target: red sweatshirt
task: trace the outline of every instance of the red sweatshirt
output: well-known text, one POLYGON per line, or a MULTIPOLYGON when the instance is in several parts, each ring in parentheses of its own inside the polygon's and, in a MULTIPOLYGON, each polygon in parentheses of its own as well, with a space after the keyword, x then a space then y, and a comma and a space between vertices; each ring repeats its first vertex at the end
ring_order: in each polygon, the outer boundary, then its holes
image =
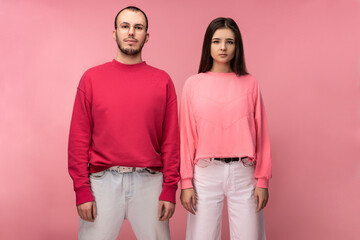
POLYGON ((175 203, 175 194, 179 177, 179 138, 176 91, 168 73, 150 66, 143 62, 131 65, 123 64, 115 60, 90 69, 84 73, 80 81, 77 91, 70 128, 68 152, 68 165, 70 175, 73 179, 77 205, 94 200, 90 187, 89 174, 105 170, 113 166, 146 167, 162 171, 164 176, 163 189, 159 199, 175 203))

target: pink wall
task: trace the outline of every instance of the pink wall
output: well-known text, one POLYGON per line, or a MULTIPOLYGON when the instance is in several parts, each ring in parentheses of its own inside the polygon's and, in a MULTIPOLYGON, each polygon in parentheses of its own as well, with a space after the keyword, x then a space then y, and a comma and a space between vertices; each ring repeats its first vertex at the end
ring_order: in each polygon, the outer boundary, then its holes
MULTIPOLYGON (((130 4, 135 4, 147 12, 150 22, 150 40, 144 49, 144 59, 150 64, 166 70, 173 77, 179 97, 186 78, 197 71, 203 35, 207 24, 214 18, 220 16, 233 17, 238 23, 243 34, 248 69, 260 82, 267 110, 273 150, 273 177, 270 188, 270 202, 265 212, 267 233, 270 240, 331 239, 359 239, 360 158, 360 1, 350 0, 334 0, 292 1, 284 0, 266 1, 224 0, 212 3, 206 0, 196 1, 182 0, 181 4, 166 0, 148 1, 40 1, 0 0, 1 53, 0 68, 0 226, 0 239, 76 239, 78 224, 71 181, 67 171, 67 141, 69 124, 76 88, 80 77, 86 69, 114 58, 116 53, 116 46, 112 38, 113 19, 119 9, 130 4)), ((172 239, 184 239, 186 218, 184 209, 177 203, 177 210, 171 222, 172 239)), ((135 239, 127 222, 120 233, 126 239, 135 239)), ((225 221, 223 235, 228 240, 227 226, 225 221)))

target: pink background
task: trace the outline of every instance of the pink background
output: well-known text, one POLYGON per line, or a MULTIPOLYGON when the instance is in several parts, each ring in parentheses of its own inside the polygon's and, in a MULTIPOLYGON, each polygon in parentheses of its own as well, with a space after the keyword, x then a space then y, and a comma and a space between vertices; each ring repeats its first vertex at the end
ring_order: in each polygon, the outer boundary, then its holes
MULTIPOLYGON (((267 235, 269 240, 328 239, 360 239, 360 192, 360 1, 350 0, 280 0, 266 1, 224 0, 211 2, 205 0, 159 1, 110 1, 0 0, 0 54, 0 216, 0 239, 28 239, 45 240, 76 239, 78 226, 72 182, 67 172, 67 142, 70 119, 77 85, 82 73, 88 68, 113 59, 116 54, 116 45, 112 38, 113 20, 118 10, 130 4, 135 4, 144 10, 149 18, 150 41, 145 45, 143 57, 148 63, 165 70, 172 76, 179 97, 186 78, 195 73, 198 67, 203 36, 209 22, 219 16, 233 17, 237 22, 242 32, 248 69, 260 83, 267 110, 273 153, 273 177, 270 187, 270 201, 265 211, 267 235)), ((172 239, 185 239, 186 213, 178 200, 177 210, 171 222, 172 239)), ((123 239, 135 239, 127 221, 119 234, 123 239)), ((228 239, 228 224, 224 214, 223 239, 228 239)))

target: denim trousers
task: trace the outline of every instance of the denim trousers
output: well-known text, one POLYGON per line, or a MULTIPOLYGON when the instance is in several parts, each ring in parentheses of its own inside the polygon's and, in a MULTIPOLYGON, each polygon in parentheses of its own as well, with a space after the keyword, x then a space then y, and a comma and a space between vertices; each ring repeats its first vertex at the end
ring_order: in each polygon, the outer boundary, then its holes
POLYGON ((114 171, 106 170, 101 172, 90 174, 91 189, 95 198, 97 210, 97 218, 92 222, 83 221, 80 217, 79 240, 116 240, 121 228, 124 219, 128 219, 135 234, 137 239, 142 240, 170 240, 169 221, 158 221, 158 210, 159 198, 162 188, 163 176, 161 172, 151 173, 145 170, 136 172, 122 173, 114 171))
POLYGON ((254 197, 254 193, 256 181, 254 177, 254 170, 255 166, 247 166, 240 161, 227 163, 219 161, 207 159, 200 159, 194 167, 194 172, 193 181, 197 199, 197 207, 196 216, 188 212, 186 240, 221 240, 221 234, 222 214, 224 198, 226 195, 227 201, 230 230, 230 238, 233 240, 266 240, 263 210, 256 214, 256 206, 254 197))

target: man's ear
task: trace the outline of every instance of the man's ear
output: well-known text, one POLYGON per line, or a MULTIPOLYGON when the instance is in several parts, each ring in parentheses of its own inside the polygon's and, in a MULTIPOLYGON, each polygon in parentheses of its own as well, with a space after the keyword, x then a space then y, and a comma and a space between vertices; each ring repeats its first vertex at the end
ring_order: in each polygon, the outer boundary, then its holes
POLYGON ((116 42, 116 29, 114 29, 113 32, 113 38, 116 42))

